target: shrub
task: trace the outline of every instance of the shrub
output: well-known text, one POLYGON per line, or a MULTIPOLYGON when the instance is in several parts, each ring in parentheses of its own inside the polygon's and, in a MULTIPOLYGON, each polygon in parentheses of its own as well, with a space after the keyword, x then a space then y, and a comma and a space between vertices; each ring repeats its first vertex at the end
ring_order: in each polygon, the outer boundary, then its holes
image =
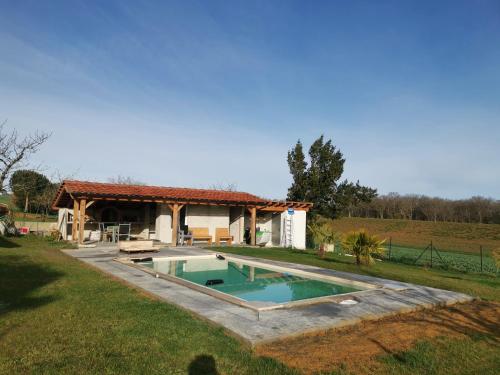
POLYGON ((340 236, 334 231, 332 226, 327 221, 321 220, 317 220, 308 226, 309 231, 311 234, 314 245, 318 247, 319 251, 318 255, 321 257, 324 257, 325 251, 325 246, 328 244, 334 244, 338 240, 340 236))
POLYGON ((376 236, 368 234, 365 230, 360 230, 358 231, 354 231, 346 234, 343 240, 343 247, 346 252, 355 256, 357 265, 363 264, 368 265, 372 264, 374 261, 371 255, 383 255, 386 249, 382 246, 386 240, 379 240, 376 236))

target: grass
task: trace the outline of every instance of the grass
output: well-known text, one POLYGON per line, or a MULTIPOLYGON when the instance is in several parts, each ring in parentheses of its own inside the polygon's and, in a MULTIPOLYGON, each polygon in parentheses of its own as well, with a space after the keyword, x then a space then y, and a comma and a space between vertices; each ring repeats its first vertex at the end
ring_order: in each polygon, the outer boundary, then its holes
POLYGON ((384 278, 423 285, 465 293, 488 300, 495 300, 500 301, 500 279, 494 275, 466 273, 451 270, 431 269, 389 262, 377 262, 372 266, 357 266, 353 257, 339 255, 328 252, 324 259, 320 259, 314 251, 306 251, 277 248, 228 247, 211 248, 211 249, 224 252, 303 264, 384 278))
MULTIPOLYGON (((223 329, 199 319, 173 305, 159 301, 144 293, 126 286, 114 279, 60 252, 60 248, 67 245, 32 236, 23 238, 0 238, 0 373, 23 373, 42 374, 65 373, 136 374, 140 373, 163 374, 292 374, 298 373, 273 359, 258 356, 226 333, 223 329)), ((373 268, 357 267, 349 257, 329 256, 325 259, 319 259, 311 252, 301 252, 282 249, 228 248, 224 246, 223 251, 307 264, 424 284, 465 292, 487 299, 500 300, 499 280, 489 276, 430 270, 390 263, 377 263, 373 268)), ((377 360, 389 374, 425 373, 426 363, 432 364, 431 374, 466 373, 491 373, 498 368, 498 347, 487 342, 485 338, 479 336, 465 340, 445 339, 425 341, 407 351, 385 355, 377 360)), ((341 367, 333 373, 343 372, 341 367)))
POLYGON ((0 194, 0 204, 5 204, 12 208, 13 206, 12 202, 12 198, 11 195, 7 194, 0 194))
POLYGON ((57 222, 57 216, 53 215, 49 215, 49 216, 38 214, 28 213, 18 212, 14 212, 14 216, 16 223, 21 223, 21 224, 30 222, 57 222))
POLYGON ((388 317, 375 321, 369 321, 359 325, 322 332, 317 332, 270 343, 257 347, 257 353, 277 359, 307 373, 328 373, 332 371, 355 374, 451 374, 468 373, 495 374, 499 367, 500 351, 498 344, 500 337, 500 303, 496 302, 476 301, 472 303, 455 305, 451 307, 421 311, 388 317))
POLYGON ((14 204, 12 195, 8 194, 0 194, 0 203, 5 204, 9 207, 12 212, 13 212, 15 221, 19 223, 34 222, 57 222, 57 214, 44 215, 40 214, 30 213, 25 213, 21 210, 14 204))
MULTIPOLYGON (((372 266, 357 266, 353 258, 330 253, 323 259, 318 258, 314 251, 302 251, 279 248, 222 247, 214 249, 223 252, 309 265, 413 283, 465 293, 490 301, 500 301, 500 278, 491 275, 479 274, 469 274, 453 271, 430 269, 388 262, 377 262, 372 266)), ((396 353, 388 353, 378 359, 379 364, 375 368, 367 367, 362 373, 402 374, 497 374, 500 367, 500 350, 498 344, 500 333, 496 338, 489 335, 478 334, 474 336, 458 338, 442 337, 421 341, 409 350, 396 353)), ((333 372, 342 374, 347 373, 344 367, 340 366, 333 372)))
MULTIPOLYGON (((423 251, 423 248, 414 248, 398 246, 392 246, 390 260, 392 262, 406 263, 412 265, 416 263, 421 266, 430 265, 432 261, 434 266, 438 267, 454 269, 463 272, 486 272, 496 274, 497 270, 495 262, 490 252, 484 251, 482 258, 482 269, 481 266, 481 255, 469 252, 445 251, 433 251, 433 256, 431 260, 431 253, 429 249, 419 258, 423 251)), ((384 259, 389 259, 389 252, 387 244, 385 244, 386 251, 384 259)))
POLYGON ((157 374, 215 374, 213 367, 221 374, 291 374, 295 372, 273 360, 255 356, 235 339, 226 335, 223 329, 207 323, 172 305, 150 298, 138 291, 130 288, 60 252, 59 248, 65 245, 34 237, 11 239, 0 238, 0 373, 10 374, 27 373, 38 374, 63 373, 136 374, 142 373, 157 374))
POLYGON ((424 375, 439 374, 468 374, 472 375, 479 374, 486 374, 496 375, 500 366, 500 355, 497 344, 490 343, 486 337, 482 336, 476 337, 469 337, 458 339, 440 338, 432 342, 426 341, 419 342, 410 350, 382 357, 381 359, 386 365, 384 372, 391 374, 420 374, 424 375))
POLYGON ((479 253, 479 246, 483 246, 485 250, 489 250, 500 247, 500 224, 476 224, 401 220, 364 218, 341 218, 333 221, 332 225, 335 230, 342 233, 363 228, 371 233, 379 235, 382 239, 392 237, 393 244, 414 247, 425 247, 432 241, 439 250, 444 250, 479 253))

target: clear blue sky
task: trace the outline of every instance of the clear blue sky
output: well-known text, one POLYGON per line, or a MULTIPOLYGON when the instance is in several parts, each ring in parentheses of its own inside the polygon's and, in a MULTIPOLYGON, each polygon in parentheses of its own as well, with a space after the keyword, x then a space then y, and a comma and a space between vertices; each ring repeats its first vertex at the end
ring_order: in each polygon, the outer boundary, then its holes
POLYGON ((333 140, 346 157, 345 177, 378 188, 381 193, 392 192, 428 194, 454 198, 481 195, 500 197, 500 1, 492 1, 240 1, 159 2, 148 1, 0 1, 0 117, 24 133, 39 129, 53 132, 53 136, 34 161, 45 164, 48 175, 55 171, 78 178, 103 181, 120 173, 151 184, 202 187, 217 183, 236 183, 239 189, 274 198, 284 197, 290 182, 285 152, 300 138, 307 145, 322 133, 333 140))

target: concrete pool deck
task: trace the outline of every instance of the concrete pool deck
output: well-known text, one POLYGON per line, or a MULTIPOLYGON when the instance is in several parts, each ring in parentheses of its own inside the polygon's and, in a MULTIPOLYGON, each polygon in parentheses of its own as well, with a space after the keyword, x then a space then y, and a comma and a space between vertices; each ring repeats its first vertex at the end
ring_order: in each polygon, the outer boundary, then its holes
MULTIPOLYGON (((353 305, 342 305, 337 302, 330 301, 281 309, 258 312, 231 303, 165 279, 155 277, 141 270, 113 260, 118 257, 129 258, 129 254, 121 254, 116 247, 104 246, 94 248, 82 248, 74 250, 61 250, 65 253, 148 292, 168 302, 184 308, 204 319, 217 323, 248 343, 254 345, 300 334, 352 325, 365 320, 379 319, 383 317, 438 306, 450 305, 473 300, 473 297, 460 293, 362 275, 354 274, 311 266, 270 260, 259 258, 258 262, 328 276, 332 276, 377 285, 380 289, 374 289, 357 296, 358 303, 353 305)), ((194 247, 178 247, 176 248, 163 248, 157 253, 144 253, 136 256, 172 257, 215 254, 215 252, 194 247)), ((256 260, 257 258, 230 254, 231 258, 238 258, 244 260, 256 260)))

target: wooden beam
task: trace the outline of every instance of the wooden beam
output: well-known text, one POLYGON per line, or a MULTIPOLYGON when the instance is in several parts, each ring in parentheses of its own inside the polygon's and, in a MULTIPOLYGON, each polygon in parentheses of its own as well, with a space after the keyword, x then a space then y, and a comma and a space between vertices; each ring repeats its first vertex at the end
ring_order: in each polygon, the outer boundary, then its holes
MULTIPOLYGON (((259 208, 257 209, 261 212, 282 212, 287 211, 288 207, 264 207, 263 208, 259 208)), ((294 210, 297 211, 309 211, 309 208, 307 207, 295 207, 294 210)))
POLYGON ((80 202, 80 206, 79 225, 79 234, 78 239, 79 237, 79 243, 83 243, 84 239, 84 235, 85 217, 86 203, 86 199, 81 199, 80 202))
POLYGON ((172 211, 172 246, 177 246, 177 234, 179 223, 178 225, 179 217, 179 205, 176 203, 172 204, 174 205, 169 205, 172 211))
POLYGON ((251 216, 250 230, 251 234, 251 245, 254 246, 256 245, 256 207, 252 207, 250 210, 251 216))
POLYGON ((79 208, 79 204, 77 200, 75 198, 73 201, 73 215, 72 234, 72 241, 77 241, 78 231, 78 226, 79 208))
POLYGON ((287 208, 285 207, 265 207, 257 209, 262 212, 283 212, 287 210, 287 208))
POLYGON ((174 210, 174 206, 177 206, 177 210, 180 211, 184 206, 184 204, 180 204, 177 203, 173 204, 168 204, 168 206, 172 211, 174 210))
POLYGON ((150 206, 151 205, 148 204, 144 205, 144 225, 143 223, 144 228, 142 229, 146 230, 147 228, 147 237, 149 240, 149 236, 150 218, 150 206))
POLYGON ((91 201, 90 201, 86 204, 86 208, 88 208, 96 202, 93 200, 91 201))

